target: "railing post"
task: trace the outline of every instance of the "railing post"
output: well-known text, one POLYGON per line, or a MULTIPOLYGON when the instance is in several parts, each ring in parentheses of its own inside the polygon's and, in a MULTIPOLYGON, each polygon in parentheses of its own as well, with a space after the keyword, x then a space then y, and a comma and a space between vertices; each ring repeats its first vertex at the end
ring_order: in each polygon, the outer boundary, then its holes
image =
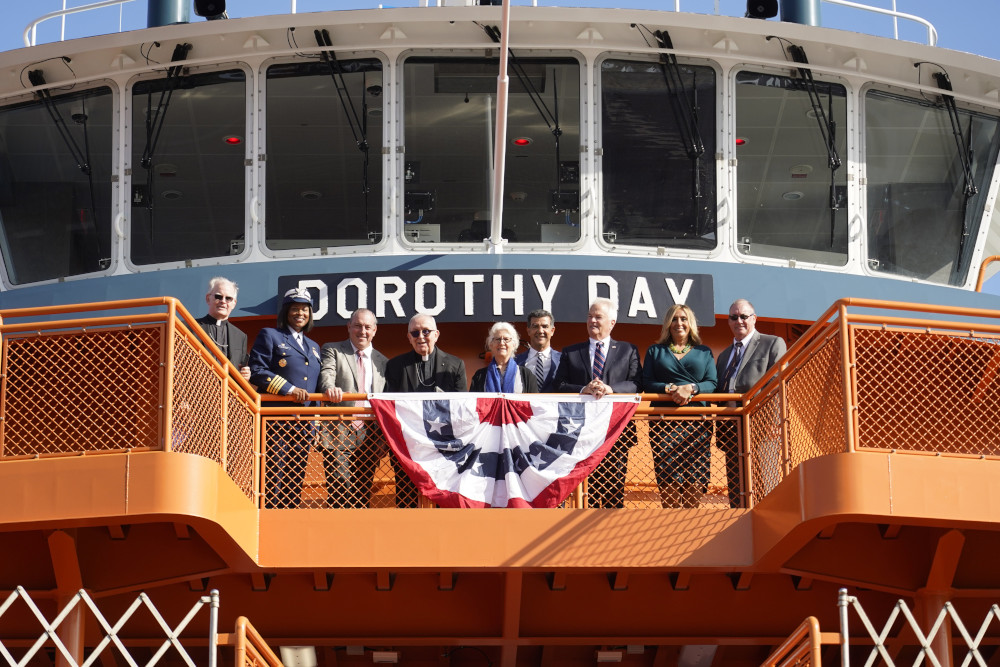
POLYGON ((7 384, 6 380, 7 370, 7 351, 6 346, 2 332, 3 319, 0 315, 0 460, 3 459, 5 451, 5 428, 6 406, 7 402, 6 398, 7 384))
POLYGON ((839 308, 839 324, 842 358, 843 395, 845 414, 845 436, 847 452, 854 452, 856 448, 854 423, 856 408, 856 394, 854 390, 854 357, 850 337, 850 330, 846 304, 841 304, 839 308))
POLYGON ((228 402, 229 388, 228 365, 223 367, 224 374, 221 379, 220 420, 220 464, 224 471, 228 471, 228 402))
POLYGON ((840 619, 840 638, 842 662, 842 667, 849 667, 850 663, 848 622, 849 606, 850 602, 847 589, 842 587, 838 592, 838 607, 840 619))
POLYGON ((744 490, 744 502, 747 509, 752 508, 755 503, 753 476, 751 472, 750 442, 750 418, 749 413, 745 410, 746 406, 745 400, 740 403, 744 409, 740 416, 740 435, 738 443, 742 469, 741 476, 741 480, 745 482, 744 490))
POLYGON ((216 667, 217 663, 218 633, 219 597, 219 591, 213 588, 210 592, 211 603, 210 604, 209 633, 209 660, 208 667, 216 667))
POLYGON ((787 395, 787 386, 784 375, 784 370, 785 366, 783 363, 777 374, 778 380, 778 394, 779 406, 780 434, 782 446, 782 478, 788 475, 791 469, 791 462, 789 428, 790 419, 787 395))
POLYGON ((161 399, 162 451, 172 451, 172 401, 174 378, 174 330, 176 326, 176 302, 170 298, 167 303, 168 312, 164 329, 163 362, 161 377, 161 399))

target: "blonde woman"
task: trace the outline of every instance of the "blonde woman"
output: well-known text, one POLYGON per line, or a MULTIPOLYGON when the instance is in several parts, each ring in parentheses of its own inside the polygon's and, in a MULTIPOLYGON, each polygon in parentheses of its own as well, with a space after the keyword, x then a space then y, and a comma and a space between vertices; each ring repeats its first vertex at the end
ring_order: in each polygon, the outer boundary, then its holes
MULTIPOLYGON (((653 402, 653 407, 694 405, 705 406, 704 402, 692 401, 698 394, 715 392, 717 373, 711 350, 701 343, 694 312, 687 305, 677 304, 668 309, 664 317, 660 337, 648 350, 643 365, 643 391, 650 393, 669 394, 669 402, 653 402)), ((651 443, 657 482, 663 507, 696 507, 708 484, 710 461, 710 431, 706 423, 662 420, 651 422, 651 443)))

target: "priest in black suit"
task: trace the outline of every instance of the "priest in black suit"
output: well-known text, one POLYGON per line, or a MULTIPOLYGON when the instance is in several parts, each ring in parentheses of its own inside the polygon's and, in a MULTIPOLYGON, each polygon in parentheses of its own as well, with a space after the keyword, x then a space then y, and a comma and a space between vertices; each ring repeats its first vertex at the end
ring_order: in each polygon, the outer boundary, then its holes
MULTIPOLYGON (((413 349, 388 361, 385 372, 386 392, 465 392, 468 383, 464 361, 437 348, 436 344, 440 335, 434 318, 428 315, 418 314, 410 319, 407 336, 413 349)), ((417 507, 417 490, 394 456, 393 465, 396 475, 396 507, 417 507)))
POLYGON ((247 335, 229 321, 229 317, 236 307, 238 287, 235 283, 223 277, 215 277, 210 280, 205 298, 208 309, 208 314, 196 320, 223 353, 240 372, 244 379, 250 379, 247 349, 247 335))
MULTIPOLYGON (((610 337, 617 315, 617 306, 610 299, 596 299, 590 307, 587 321, 588 341, 568 346, 562 350, 554 382, 556 392, 590 394, 597 399, 612 393, 641 393, 642 376, 638 350, 634 344, 615 340, 610 337)), ((635 439, 634 423, 630 423, 591 475, 589 487, 589 507, 620 508, 624 507, 624 491, 628 452, 635 439)))

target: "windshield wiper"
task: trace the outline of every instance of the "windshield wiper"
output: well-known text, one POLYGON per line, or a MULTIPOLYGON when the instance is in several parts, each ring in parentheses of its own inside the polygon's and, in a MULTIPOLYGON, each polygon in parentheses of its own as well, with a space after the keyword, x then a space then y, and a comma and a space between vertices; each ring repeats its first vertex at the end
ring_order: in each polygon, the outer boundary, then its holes
MULTIPOLYGON (((833 119, 833 98, 832 89, 828 89, 828 111, 824 109, 817 85, 810 68, 798 66, 797 70, 805 89, 823 141, 826 149, 830 174, 829 202, 830 210, 830 246, 833 247, 835 239, 836 216, 840 208, 840 199, 837 192, 836 181, 836 172, 842 165, 842 161, 836 146, 836 123, 833 119)), ((787 49, 793 61, 801 65, 808 65, 808 60, 803 48, 794 44, 789 44, 787 49)), ((775 37, 768 35, 767 41, 775 37)))
MULTIPOLYGON (((692 82, 690 98, 683 79, 683 73, 675 55, 671 53, 660 53, 660 60, 662 72, 687 155, 692 162, 692 196, 695 207, 695 235, 700 237, 702 233, 703 192, 701 173, 701 159, 705 152, 705 146, 699 127, 697 88, 692 82)), ((660 49, 673 50, 672 40, 666 31, 657 30, 652 33, 660 49)))
MULTIPOLYGON (((81 99, 81 113, 70 114, 71 120, 83 129, 83 150, 76 142, 48 88, 35 92, 50 116, 78 169, 87 177, 90 203, 88 208, 95 230, 94 236, 96 245, 99 267, 104 268, 104 261, 110 262, 110 251, 105 255, 101 235, 96 232, 97 219, 94 177, 90 162, 90 151, 86 107, 86 98, 81 99)), ((46 84, 42 70, 28 71, 29 82, 37 88, 46 84)))
MULTIPOLYGON (((959 115, 953 95, 943 94, 942 99, 949 118, 965 180, 963 192, 967 199, 977 194, 978 189, 974 182, 972 171, 973 159, 973 152, 971 148, 972 134, 972 122, 970 117, 969 138, 969 145, 966 144, 961 126, 959 115)), ((933 76, 940 89, 947 91, 953 91, 951 80, 945 71, 934 72, 933 76)))
MULTIPOLYGON (((321 50, 320 55, 321 60, 328 65, 333 82, 355 142, 358 148, 363 153, 362 180, 362 192, 364 199, 364 220, 366 234, 370 235, 368 196, 370 192, 369 177, 369 164, 370 150, 367 137, 367 102, 365 96, 365 91, 362 91, 361 113, 359 117, 353 98, 344 80, 343 69, 332 50, 321 50)), ((328 29, 315 29, 314 34, 318 46, 322 48, 333 46, 328 29)))
POLYGON ((147 106, 145 122, 146 142, 139 164, 146 170, 147 176, 146 206, 149 217, 149 237, 152 244, 154 233, 154 210, 153 206, 154 174, 152 167, 152 162, 164 123, 172 95, 177 87, 183 68, 179 63, 185 60, 192 47, 190 43, 183 43, 175 46, 171 59, 171 65, 168 69, 164 87, 160 92, 159 100, 155 107, 152 102, 153 87, 149 87, 147 93, 147 106))

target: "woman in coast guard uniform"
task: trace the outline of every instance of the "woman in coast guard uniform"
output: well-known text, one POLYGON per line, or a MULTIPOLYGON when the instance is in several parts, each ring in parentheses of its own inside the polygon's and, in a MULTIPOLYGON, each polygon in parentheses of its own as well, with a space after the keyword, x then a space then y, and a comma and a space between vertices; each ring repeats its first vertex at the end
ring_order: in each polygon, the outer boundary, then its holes
MULTIPOLYGON (((290 394, 298 402, 307 406, 319 404, 307 402, 308 394, 315 393, 320 372, 320 347, 304 335, 313 325, 311 297, 306 289, 292 289, 285 293, 275 328, 263 328, 257 336, 250 354, 251 382, 263 393, 285 396, 290 394)), ((308 455, 315 428, 311 422, 295 421, 271 422, 268 428, 264 486, 266 508, 291 508, 299 504, 308 455)), ((287 402, 263 401, 261 405, 288 406, 287 402)))

